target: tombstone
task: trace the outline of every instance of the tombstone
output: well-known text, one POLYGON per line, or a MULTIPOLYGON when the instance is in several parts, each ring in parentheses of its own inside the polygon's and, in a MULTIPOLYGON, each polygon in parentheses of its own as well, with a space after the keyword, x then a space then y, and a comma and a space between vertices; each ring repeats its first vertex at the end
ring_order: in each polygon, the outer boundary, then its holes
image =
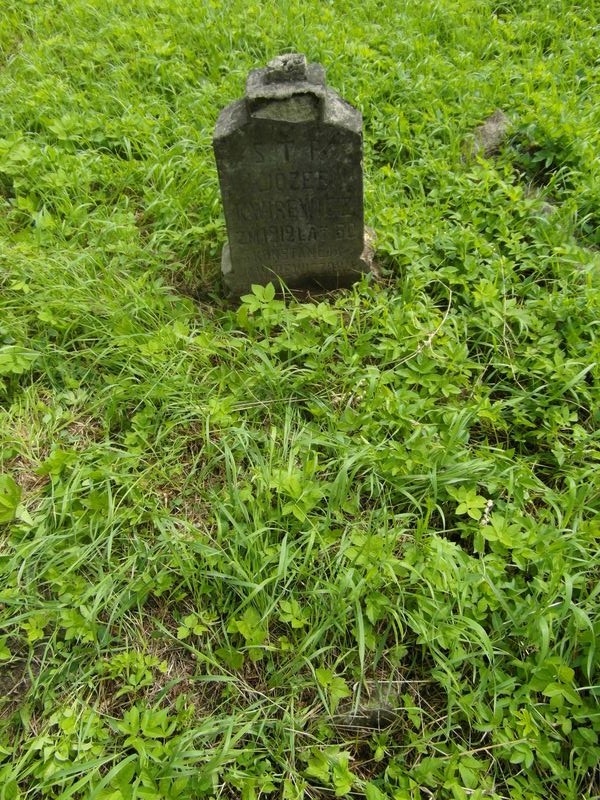
POLYGON ((291 289, 328 289, 352 285, 368 268, 367 258, 363 258, 364 232, 362 173, 362 118, 360 113, 326 85, 324 70, 319 64, 308 64, 302 54, 287 54, 274 59, 264 68, 251 71, 247 80, 245 97, 226 107, 218 117, 213 142, 229 240, 222 254, 222 270, 224 282, 230 293, 237 296, 249 290, 251 285, 282 281, 291 289))

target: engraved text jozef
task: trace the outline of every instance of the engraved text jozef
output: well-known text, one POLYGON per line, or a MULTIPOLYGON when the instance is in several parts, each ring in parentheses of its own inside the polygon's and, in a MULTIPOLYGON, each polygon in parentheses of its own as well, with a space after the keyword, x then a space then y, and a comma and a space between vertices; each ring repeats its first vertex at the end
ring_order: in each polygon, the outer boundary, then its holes
POLYGON ((245 97, 225 108, 219 117, 214 136, 214 146, 227 226, 228 240, 222 259, 223 279, 229 290, 238 295, 248 290, 253 283, 264 284, 281 278, 289 288, 332 288, 350 285, 368 268, 361 257, 364 237, 362 176, 362 119, 360 113, 326 86, 322 66, 308 63, 302 54, 290 54, 274 59, 266 68, 252 71, 247 81, 245 97))

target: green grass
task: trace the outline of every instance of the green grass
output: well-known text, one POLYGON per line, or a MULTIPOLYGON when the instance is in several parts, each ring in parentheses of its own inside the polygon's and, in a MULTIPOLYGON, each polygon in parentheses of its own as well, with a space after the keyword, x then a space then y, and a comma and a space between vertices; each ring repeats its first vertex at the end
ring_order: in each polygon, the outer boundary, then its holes
POLYGON ((0 29, 0 799, 194 800, 205 798, 513 799, 600 798, 600 555, 600 256, 600 103, 595 5, 555 0, 267 2, 3 0, 0 29), (329 83, 364 112, 366 218, 378 234, 376 258, 382 277, 310 302, 282 302, 266 289, 231 307, 220 296, 217 262, 226 236, 210 139, 219 109, 241 95, 247 71, 290 49, 325 64, 329 83), (498 107, 512 118, 512 133, 494 157, 465 158, 472 132, 498 107))

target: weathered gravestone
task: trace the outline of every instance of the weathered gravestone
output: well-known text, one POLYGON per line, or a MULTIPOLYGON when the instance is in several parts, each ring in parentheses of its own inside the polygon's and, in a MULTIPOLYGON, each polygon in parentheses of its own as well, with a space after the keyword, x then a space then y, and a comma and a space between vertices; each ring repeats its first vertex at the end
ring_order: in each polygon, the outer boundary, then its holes
POLYGON ((274 59, 266 68, 253 70, 248 77, 245 97, 226 107, 219 116, 214 135, 214 147, 229 238, 221 259, 224 282, 232 294, 239 295, 248 290, 253 283, 264 284, 281 278, 289 288, 333 288, 351 285, 369 268, 363 259, 364 233, 362 177, 362 118, 360 113, 325 85, 324 70, 319 64, 308 64, 303 54, 287 54, 274 59))

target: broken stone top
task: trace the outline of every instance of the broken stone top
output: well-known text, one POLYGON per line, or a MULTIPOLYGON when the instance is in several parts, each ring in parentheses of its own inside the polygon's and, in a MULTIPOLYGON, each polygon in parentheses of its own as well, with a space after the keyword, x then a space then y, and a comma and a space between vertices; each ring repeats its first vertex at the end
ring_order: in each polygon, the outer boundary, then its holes
POLYGON ((305 55, 300 54, 285 54, 273 59, 267 66, 250 72, 246 84, 246 92, 244 97, 226 107, 219 116, 213 140, 218 141, 258 119, 267 119, 289 123, 307 123, 314 122, 328 124, 349 129, 362 137, 362 118, 359 112, 325 84, 325 71, 319 63, 307 63, 305 55))
POLYGON ((264 78, 267 83, 307 81, 307 62, 306 57, 302 54, 284 54, 273 59, 266 67, 264 78))
POLYGON ((251 110, 259 101, 286 99, 301 94, 315 95, 321 101, 326 94, 325 77, 325 72, 322 66, 316 63, 307 63, 306 57, 302 54, 295 53, 282 55, 272 59, 265 68, 253 70, 249 74, 246 85, 246 97, 251 110))

